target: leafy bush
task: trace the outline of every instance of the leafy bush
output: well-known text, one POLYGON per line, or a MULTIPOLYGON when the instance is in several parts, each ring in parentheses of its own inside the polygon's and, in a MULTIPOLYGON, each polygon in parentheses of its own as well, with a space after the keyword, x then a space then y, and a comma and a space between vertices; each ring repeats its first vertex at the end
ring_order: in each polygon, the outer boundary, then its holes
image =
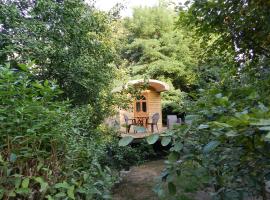
POLYGON ((209 178, 206 182, 202 181, 201 185, 213 189, 213 199, 247 199, 252 198, 269 200, 269 169, 270 159, 268 151, 270 146, 269 141, 270 109, 269 100, 269 53, 269 45, 265 35, 269 35, 268 25, 265 20, 269 17, 269 13, 264 11, 270 7, 266 2, 248 2, 227 0, 225 1, 187 1, 188 9, 180 12, 178 24, 179 28, 183 26, 193 29, 200 40, 200 45, 205 48, 205 54, 200 57, 200 88, 196 100, 193 104, 186 119, 186 124, 165 134, 164 137, 173 144, 168 160, 168 168, 163 178, 168 181, 168 187, 172 200, 178 197, 179 178, 183 172, 190 171, 196 178, 196 171, 203 170, 209 178), (192 163, 191 170, 187 168, 187 163, 192 163), (261 29, 257 27, 265 27, 261 29))
MULTIPOLYGON (((0 114, 1 123, 0 127, 1 133, 0 137, 1 147, 1 196, 20 197, 31 195, 36 196, 36 191, 40 190, 40 194, 47 189, 48 184, 39 187, 37 183, 33 183, 33 192, 29 188, 29 177, 33 177, 43 183, 45 177, 52 183, 58 182, 58 175, 61 171, 60 163, 62 162, 65 148, 64 138, 60 131, 59 122, 63 121, 66 114, 67 104, 64 102, 53 101, 61 91, 58 88, 54 83, 46 81, 42 83, 37 81, 32 81, 29 76, 28 72, 23 72, 5 67, 0 67, 0 85, 1 89, 0 96, 1 107, 0 114)), ((21 68, 26 69, 26 66, 21 65, 21 68)))
POLYGON ((0 157, 0 198, 6 198, 27 199, 31 198, 36 199, 60 199, 64 198, 75 199, 105 199, 110 197, 110 189, 117 179, 117 170, 138 161, 140 156, 131 147, 118 147, 117 144, 115 134, 101 128, 93 129, 89 120, 92 110, 90 106, 85 106, 73 108, 69 106, 68 102, 61 102, 56 100, 58 95, 62 94, 57 85, 49 81, 39 82, 34 80, 25 65, 20 65, 20 70, 11 69, 7 66, 0 67, 0 100, 1 104, 0 115, 1 124, 0 147, 1 152, 0 157), (133 155, 139 156, 131 162, 133 155))
MULTIPOLYGON (((201 94, 201 98, 195 104, 192 116, 187 116, 186 120, 188 124, 180 127, 175 130, 164 135, 166 137, 171 137, 173 142, 173 146, 169 155, 167 176, 169 184, 177 185, 179 180, 178 177, 185 171, 190 169, 186 167, 185 163, 192 163, 195 168, 193 171, 195 177, 197 171, 201 169, 207 172, 206 174, 210 178, 205 186, 213 188, 217 199, 242 199, 248 197, 261 196, 266 198, 266 187, 269 182, 269 168, 270 158, 267 153, 269 148, 269 137, 270 113, 268 100, 264 98, 259 92, 254 85, 233 88, 222 85, 205 91, 201 94)), ((171 194, 175 195, 174 190, 171 194)))
POLYGON ((1 27, 0 34, 1 45, 0 48, 0 65, 10 61, 12 67, 16 67, 17 63, 26 63, 30 60, 34 60, 35 64, 32 69, 34 77, 39 80, 56 80, 63 93, 57 97, 63 100, 68 98, 73 106, 84 105, 91 105, 91 114, 89 117, 91 124, 94 128, 98 127, 111 111, 111 102, 110 87, 115 74, 114 67, 111 63, 114 61, 114 50, 111 41, 111 26, 109 23, 109 18, 106 14, 95 9, 92 1, 85 2, 80 0, 64 1, 49 1, 45 0, 33 1, 19 1, 10 0, 6 1, 1 1, 0 14, 1 27))

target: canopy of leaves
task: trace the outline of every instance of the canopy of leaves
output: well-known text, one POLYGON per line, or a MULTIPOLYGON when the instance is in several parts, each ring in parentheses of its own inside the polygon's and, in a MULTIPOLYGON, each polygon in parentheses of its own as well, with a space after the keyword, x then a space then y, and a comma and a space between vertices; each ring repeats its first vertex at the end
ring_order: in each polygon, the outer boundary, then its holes
POLYGON ((216 43, 216 48, 219 47, 223 50, 234 48, 237 56, 242 55, 239 59, 245 60, 258 58, 256 56, 263 55, 269 57, 270 49, 269 51, 270 40, 269 29, 270 31, 269 18, 270 1, 260 0, 256 1, 252 0, 240 0, 210 1, 205 1, 195 0, 190 2, 190 7, 187 13, 183 12, 180 16, 181 22, 192 26, 196 29, 198 34, 204 38, 202 39, 208 42, 212 34, 217 34, 216 43))
POLYGON ((196 83, 196 77, 192 70, 196 66, 197 62, 194 55, 194 51, 198 50, 198 46, 194 43, 191 38, 185 36, 184 30, 174 30, 174 24, 176 16, 172 10, 162 5, 151 8, 138 8, 134 9, 134 13, 132 18, 127 18, 124 24, 128 31, 128 44, 122 50, 123 57, 127 59, 129 63, 129 66, 132 70, 131 77, 136 78, 145 76, 149 78, 160 79, 166 78, 170 80, 176 88, 184 90, 190 90, 196 83))
MULTIPOLYGON (((199 59, 200 90, 196 94, 199 98, 190 107, 190 116, 185 117, 187 124, 167 133, 166 137, 170 136, 174 142, 168 162, 168 184, 174 184, 179 185, 179 179, 170 177, 177 177, 180 173, 186 173, 195 178, 201 178, 202 174, 208 177, 207 183, 215 190, 214 196, 218 199, 235 199, 258 198, 267 199, 266 186, 269 182, 269 165, 270 161, 268 156, 269 142, 268 126, 269 120, 269 98, 270 94, 269 85, 269 45, 268 38, 270 25, 266 23, 270 16, 268 11, 269 7, 269 1, 202 1, 196 0, 191 2, 187 11, 181 11, 178 23, 179 29, 183 24, 195 31, 205 49, 210 51, 202 55, 199 59), (175 150, 181 142, 183 149, 175 150)), ((200 188, 205 183, 203 179, 200 188)), ((180 195, 176 193, 171 195, 180 195)))
POLYGON ((93 109, 102 109, 102 99, 104 99, 104 92, 109 90, 108 86, 113 76, 114 72, 112 65, 108 65, 113 61, 113 50, 109 40, 110 34, 109 20, 106 15, 96 10, 91 6, 79 0, 71 1, 5 1, 1 4, 0 11, 0 18, 1 32, 0 39, 1 43, 0 62, 10 61, 14 67, 17 63, 25 63, 29 60, 33 60, 36 64, 31 71, 41 80, 47 79, 56 80, 64 92, 62 96, 73 101, 74 104, 85 104, 89 103, 93 105, 93 109))

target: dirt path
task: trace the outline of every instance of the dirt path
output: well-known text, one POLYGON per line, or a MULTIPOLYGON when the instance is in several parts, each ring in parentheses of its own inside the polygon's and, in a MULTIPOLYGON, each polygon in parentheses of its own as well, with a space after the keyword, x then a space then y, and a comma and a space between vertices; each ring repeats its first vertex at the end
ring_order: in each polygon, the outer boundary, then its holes
MULTIPOLYGON (((159 200, 155 194, 152 190, 155 185, 157 179, 160 175, 164 167, 164 160, 159 160, 157 161, 151 161, 139 166, 132 167, 128 172, 124 174, 121 183, 114 188, 113 193, 113 200, 159 200)), ((182 199, 206 200, 211 200, 208 192, 203 191, 199 191, 194 194, 187 194, 188 198, 179 198, 182 199)), ((189 180, 184 180, 187 181, 189 180)))
POLYGON ((155 184, 155 178, 157 178, 160 174, 164 166, 163 160, 160 160, 156 161, 151 161, 139 166, 132 167, 128 173, 123 176, 123 179, 119 185, 114 189, 113 194, 113 200, 155 200, 159 199, 157 197, 152 190, 152 189, 155 184))

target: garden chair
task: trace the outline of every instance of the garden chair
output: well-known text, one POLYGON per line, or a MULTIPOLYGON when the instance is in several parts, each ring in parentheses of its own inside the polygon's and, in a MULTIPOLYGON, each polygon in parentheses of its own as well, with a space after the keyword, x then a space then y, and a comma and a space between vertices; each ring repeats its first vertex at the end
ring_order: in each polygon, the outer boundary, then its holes
POLYGON ((132 125, 136 125, 135 120, 135 119, 129 119, 127 115, 124 114, 124 118, 126 127, 126 133, 129 133, 130 129, 132 125), (131 124, 129 121, 131 120, 131 124))
POLYGON ((159 113, 154 113, 156 114, 153 114, 152 118, 152 122, 151 123, 147 123, 147 125, 151 125, 151 131, 153 134, 154 130, 154 126, 156 126, 158 132, 159 132, 158 125, 157 124, 160 117, 159 113))

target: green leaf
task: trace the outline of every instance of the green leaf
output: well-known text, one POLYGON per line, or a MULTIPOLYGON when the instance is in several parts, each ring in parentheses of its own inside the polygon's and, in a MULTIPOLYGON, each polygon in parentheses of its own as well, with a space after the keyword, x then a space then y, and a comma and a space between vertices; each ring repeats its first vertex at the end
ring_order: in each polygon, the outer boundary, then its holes
POLYGON ((270 138, 270 133, 269 131, 265 137, 268 141, 270 138))
POLYGON ((14 184, 15 188, 19 188, 21 184, 21 177, 15 177, 14 182, 14 184))
POLYGON ((237 132, 230 130, 232 131, 230 131, 224 134, 228 137, 233 137, 237 136, 237 132))
POLYGON ((49 183, 45 182, 40 184, 41 186, 40 190, 41 192, 46 190, 48 186, 48 184, 49 183))
POLYGON ((25 64, 20 64, 22 63, 18 64, 19 68, 23 71, 27 72, 28 70, 28 66, 25 64))
POLYGON ((209 127, 209 125, 205 124, 200 124, 198 128, 199 130, 204 129, 210 128, 209 127))
POLYGON ((170 162, 174 162, 178 160, 179 156, 180 155, 176 152, 174 151, 169 154, 168 159, 170 162))
POLYGON ((158 138, 159 140, 159 135, 157 134, 153 134, 149 136, 146 138, 146 140, 148 144, 155 144, 153 143, 157 142, 158 138))
POLYGON ((30 189, 28 188, 19 188, 15 190, 15 193, 23 195, 29 194, 30 193, 30 189))
POLYGON ((190 124, 191 123, 199 117, 198 115, 187 115, 185 118, 186 123, 190 124))
POLYGON ((62 183, 58 183, 54 185, 54 188, 59 189, 60 188, 69 189, 70 187, 70 185, 66 182, 65 181, 62 183))
POLYGON ((213 122, 212 123, 212 124, 219 127, 229 128, 233 127, 231 125, 224 123, 215 121, 213 122))
POLYGON ((221 95, 223 94, 219 93, 214 96, 217 98, 221 98, 223 96, 221 95))
POLYGON ((10 162, 15 162, 17 158, 16 154, 12 153, 10 155, 9 161, 10 159, 10 162))
POLYGON ((22 182, 22 188, 28 188, 30 179, 29 178, 25 178, 22 182))
POLYGON ((0 199, 2 199, 4 195, 5 191, 5 190, 0 188, 0 199))
POLYGON ((160 134, 162 136, 170 136, 174 135, 174 132, 170 130, 168 130, 164 133, 160 134))
POLYGON ((52 196, 50 195, 48 195, 45 197, 49 200, 54 200, 52 196))
POLYGON ((203 149, 203 153, 207 154, 208 153, 215 149, 220 143, 219 141, 212 141, 210 142, 206 145, 205 145, 203 149))
POLYGON ((171 151, 173 151, 180 152, 178 151, 182 150, 183 146, 183 144, 179 142, 177 143, 175 143, 173 147, 172 146, 171 151))
POLYGON ((126 146, 132 142, 134 138, 130 136, 126 136, 126 137, 121 138, 119 141, 118 145, 121 146, 126 146))
POLYGON ((8 196, 11 197, 16 197, 16 194, 14 190, 12 190, 8 192, 8 196))
POLYGON ((266 131, 270 131, 270 126, 266 126, 262 127, 259 127, 259 130, 266 131))
POLYGON ((67 193, 69 198, 74 199, 75 199, 74 192, 74 186, 72 186, 68 189, 67 193))
POLYGON ((266 126, 270 125, 270 119, 260 119, 260 121, 259 122, 251 123, 251 125, 258 126, 266 126))
POLYGON ((161 142, 162 146, 167 146, 171 141, 171 137, 162 137, 161 142))
POLYGON ((42 84, 38 82, 34 83, 32 85, 37 88, 42 89, 44 88, 42 84))
POLYGON ((169 192, 171 195, 175 195, 176 193, 176 185, 175 187, 174 183, 170 182, 168 184, 168 188, 169 192))
POLYGON ((62 192, 60 192, 56 194, 55 197, 57 198, 66 197, 66 193, 62 192))
POLYGON ((41 192, 47 189, 48 185, 48 183, 43 180, 44 179, 40 177, 36 177, 35 179, 40 185, 40 190, 41 192))
POLYGON ((102 194, 102 198, 105 200, 106 199, 112 199, 111 195, 107 194, 103 195, 102 194))
POLYGON ((43 183, 44 182, 42 178, 40 177, 36 177, 34 180, 39 183, 43 183))

